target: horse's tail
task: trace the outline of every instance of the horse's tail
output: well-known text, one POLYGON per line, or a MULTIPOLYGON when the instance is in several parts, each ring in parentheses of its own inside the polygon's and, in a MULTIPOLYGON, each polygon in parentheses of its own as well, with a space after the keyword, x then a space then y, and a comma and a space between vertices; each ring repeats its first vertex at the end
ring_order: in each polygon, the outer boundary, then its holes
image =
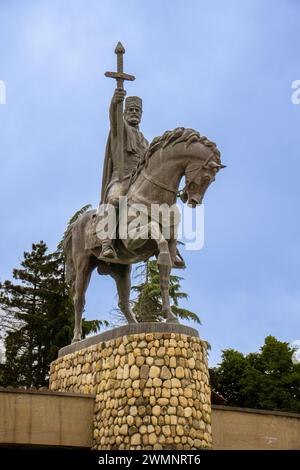
POLYGON ((72 253, 72 235, 74 224, 71 224, 67 230, 65 236, 63 246, 63 248, 65 256, 65 278, 67 283, 71 286, 72 286, 75 279, 75 274, 76 276, 72 253))

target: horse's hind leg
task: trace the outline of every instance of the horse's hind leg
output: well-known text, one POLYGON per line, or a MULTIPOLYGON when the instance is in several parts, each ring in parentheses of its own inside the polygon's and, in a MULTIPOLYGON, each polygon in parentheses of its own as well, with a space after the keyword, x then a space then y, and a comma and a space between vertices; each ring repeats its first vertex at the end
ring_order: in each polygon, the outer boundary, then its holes
POLYGON ((117 264, 115 265, 111 264, 111 275, 114 279, 116 283, 118 294, 119 300, 118 304, 120 309, 129 323, 138 323, 131 309, 130 304, 131 276, 130 278, 131 270, 131 265, 123 265, 117 264))
POLYGON ((90 280, 93 267, 91 263, 90 257, 83 253, 76 261, 76 276, 73 285, 73 298, 75 313, 75 323, 74 334, 72 342, 76 342, 81 340, 82 336, 82 314, 84 309, 85 303, 85 296, 90 280))

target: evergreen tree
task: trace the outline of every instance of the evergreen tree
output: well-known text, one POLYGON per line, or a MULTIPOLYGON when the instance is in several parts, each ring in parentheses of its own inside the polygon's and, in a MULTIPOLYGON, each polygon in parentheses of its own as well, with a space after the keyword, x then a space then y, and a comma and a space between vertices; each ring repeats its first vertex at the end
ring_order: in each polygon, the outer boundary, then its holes
POLYGON ((42 242, 33 246, 30 253, 24 253, 24 259, 21 264, 22 268, 13 270, 13 278, 21 282, 15 285, 10 281, 5 281, 3 285, 0 285, 0 301, 2 309, 7 312, 9 316, 14 316, 19 323, 19 327, 14 331, 9 332, 5 339, 6 355, 6 361, 4 375, 4 381, 11 385, 17 385, 18 383, 28 386, 35 385, 40 379, 34 380, 35 375, 38 369, 38 377, 42 373, 43 367, 42 363, 43 359, 40 354, 41 346, 40 338, 43 334, 46 311, 44 308, 47 291, 47 276, 52 260, 46 253, 47 249, 46 245, 42 242))
POLYGON ((245 406, 244 403, 245 398, 243 394, 241 382, 241 378, 244 377, 247 365, 247 361, 243 354, 232 349, 222 351, 222 361, 219 368, 210 368, 210 380, 212 388, 215 392, 219 393, 226 399, 227 403, 236 406, 245 406))
MULTIPOLYGON (((6 281, 0 285, 0 308, 3 314, 0 320, 7 318, 14 319, 13 323, 1 325, 5 332, 6 361, 1 374, 2 384, 15 386, 22 385, 27 387, 47 385, 48 373, 50 362, 56 359, 58 350, 71 342, 74 324, 74 312, 69 290, 64 278, 64 258, 61 249, 53 253, 47 253, 47 245, 43 242, 32 245, 32 252, 24 252, 24 259, 21 264, 21 268, 13 270, 13 277, 17 282, 6 281)), ((94 321, 83 321, 83 334, 98 331, 102 323, 99 319, 94 321)))
POLYGON ((258 353, 251 353, 245 356, 240 352, 232 350, 224 350, 222 356, 222 361, 219 367, 210 370, 211 384, 213 389, 221 394, 227 401, 228 405, 232 405, 253 408, 300 412, 300 363, 294 364, 292 358, 294 350, 288 343, 279 341, 271 335, 265 338, 265 342, 258 353))

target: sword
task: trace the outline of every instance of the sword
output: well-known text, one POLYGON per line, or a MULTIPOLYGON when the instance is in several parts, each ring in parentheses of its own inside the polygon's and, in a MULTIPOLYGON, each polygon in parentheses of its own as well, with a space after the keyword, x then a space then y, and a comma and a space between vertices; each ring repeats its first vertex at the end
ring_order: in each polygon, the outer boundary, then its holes
MULTIPOLYGON (((124 141, 123 143, 124 135, 123 106, 123 101, 117 103, 117 151, 118 173, 118 180, 122 182, 124 175, 124 141)), ((132 81, 136 78, 132 75, 127 74, 123 72, 123 57, 125 50, 120 41, 118 43, 115 49, 115 52, 117 56, 117 72, 105 72, 105 76, 108 77, 113 78, 117 80, 117 88, 124 89, 124 80, 132 81)))

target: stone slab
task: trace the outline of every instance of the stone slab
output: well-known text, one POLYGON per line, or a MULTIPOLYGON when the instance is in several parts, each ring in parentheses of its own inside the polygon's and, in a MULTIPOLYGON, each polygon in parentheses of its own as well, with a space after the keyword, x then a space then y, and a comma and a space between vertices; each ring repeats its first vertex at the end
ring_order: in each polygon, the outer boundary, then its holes
POLYGON ((97 335, 92 336, 80 341, 64 347, 59 350, 58 355, 59 358, 64 356, 86 348, 102 342, 108 341, 119 337, 143 333, 172 333, 183 334, 190 336, 199 337, 199 333, 196 329, 180 324, 173 323, 143 322, 144 323, 130 324, 126 325, 106 331, 97 335))

